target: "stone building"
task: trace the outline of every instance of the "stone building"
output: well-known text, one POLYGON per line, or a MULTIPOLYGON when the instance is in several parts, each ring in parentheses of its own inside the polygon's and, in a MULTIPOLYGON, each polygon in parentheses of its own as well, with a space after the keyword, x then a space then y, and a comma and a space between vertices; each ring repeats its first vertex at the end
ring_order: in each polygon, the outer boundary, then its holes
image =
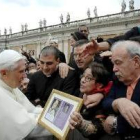
POLYGON ((124 33, 130 29, 135 26, 138 26, 140 23, 140 9, 137 10, 127 11, 119 13, 102 16, 88 18, 86 19, 74 21, 70 21, 69 23, 57 24, 58 25, 45 26, 41 28, 40 27, 35 29, 23 31, 15 33, 9 34, 0 35, 0 49, 2 50, 8 48, 16 50, 20 52, 22 47, 26 52, 32 51, 35 53, 35 57, 38 57, 39 54, 41 49, 48 44, 50 39, 50 34, 52 39, 58 39, 59 49, 65 53, 67 61, 69 59, 70 51, 71 51, 71 47, 69 42, 70 34, 78 29, 79 25, 87 25, 89 28, 90 33, 90 37, 96 38, 98 37, 102 37, 105 39, 119 35, 123 34, 124 33))

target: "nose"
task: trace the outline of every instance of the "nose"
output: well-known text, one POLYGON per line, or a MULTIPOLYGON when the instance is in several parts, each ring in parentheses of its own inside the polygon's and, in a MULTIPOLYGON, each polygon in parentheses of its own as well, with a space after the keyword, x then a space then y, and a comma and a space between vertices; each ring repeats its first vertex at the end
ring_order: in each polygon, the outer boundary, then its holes
POLYGON ((76 59, 79 60, 81 60, 80 54, 78 54, 76 59))
POLYGON ((115 64, 113 67, 113 72, 117 72, 118 70, 117 66, 115 64))
POLYGON ((49 66, 46 64, 44 64, 43 67, 45 69, 49 66))
POLYGON ((81 83, 85 83, 85 77, 82 77, 81 79, 81 83))

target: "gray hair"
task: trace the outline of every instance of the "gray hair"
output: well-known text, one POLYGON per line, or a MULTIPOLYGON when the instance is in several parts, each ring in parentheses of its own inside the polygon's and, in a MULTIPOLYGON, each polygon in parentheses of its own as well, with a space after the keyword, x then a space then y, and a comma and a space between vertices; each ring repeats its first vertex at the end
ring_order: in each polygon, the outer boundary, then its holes
POLYGON ((130 56, 131 57, 137 56, 136 55, 140 57, 140 44, 138 42, 134 41, 119 41, 117 42, 112 46, 111 51, 115 50, 117 48, 125 48, 126 50, 130 56))
POLYGON ((24 60, 23 56, 19 53, 13 50, 5 50, 1 52, 0 55, 0 70, 14 70, 16 68, 17 64, 18 61, 23 60, 24 60))

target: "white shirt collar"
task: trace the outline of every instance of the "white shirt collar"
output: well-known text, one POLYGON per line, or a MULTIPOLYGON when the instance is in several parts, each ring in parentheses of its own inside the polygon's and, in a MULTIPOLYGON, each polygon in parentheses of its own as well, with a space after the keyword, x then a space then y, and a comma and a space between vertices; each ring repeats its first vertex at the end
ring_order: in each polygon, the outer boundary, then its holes
POLYGON ((13 88, 12 88, 5 83, 1 78, 0 80, 0 85, 11 92, 13 91, 13 88))

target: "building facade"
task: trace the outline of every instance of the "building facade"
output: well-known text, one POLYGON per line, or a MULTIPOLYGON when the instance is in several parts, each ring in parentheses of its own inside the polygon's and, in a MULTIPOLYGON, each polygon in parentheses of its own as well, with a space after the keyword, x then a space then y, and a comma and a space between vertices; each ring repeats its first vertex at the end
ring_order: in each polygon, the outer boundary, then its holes
POLYGON ((33 52, 31 53, 35 56, 33 57, 38 57, 39 54, 41 49, 45 46, 49 44, 50 39, 58 39, 59 49, 65 53, 67 61, 68 61, 71 49, 72 49, 69 42, 70 34, 73 32, 77 31, 79 26, 82 25, 87 25, 89 29, 90 33, 90 38, 94 38, 101 37, 105 39, 119 35, 123 34, 124 33, 130 29, 135 26, 138 26, 140 23, 140 9, 137 10, 128 11, 114 14, 113 14, 102 16, 80 20, 54 25, 38 28, 31 30, 22 31, 17 33, 1 35, 0 38, 0 50, 2 50, 8 48, 21 52, 21 48, 26 51, 29 52, 33 52))

